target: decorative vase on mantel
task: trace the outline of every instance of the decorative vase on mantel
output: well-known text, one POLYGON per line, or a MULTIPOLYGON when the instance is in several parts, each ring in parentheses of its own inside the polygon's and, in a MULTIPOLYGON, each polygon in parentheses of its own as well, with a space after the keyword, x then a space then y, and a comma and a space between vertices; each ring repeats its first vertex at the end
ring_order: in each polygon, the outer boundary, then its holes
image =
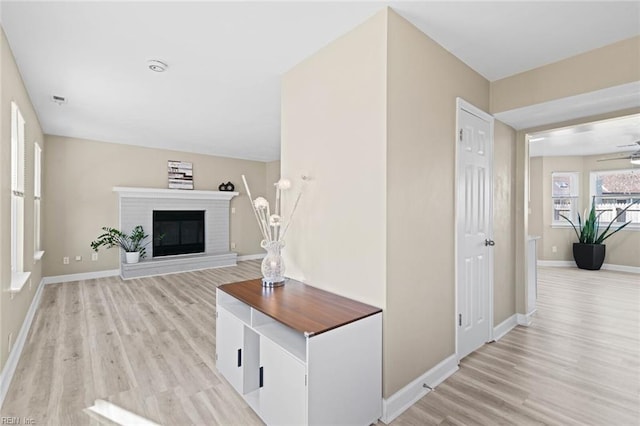
POLYGON ((261 271, 263 276, 262 283, 264 287, 276 287, 284 285, 285 281, 284 273, 285 271, 285 265, 281 253, 281 249, 285 246, 284 241, 270 241, 262 240, 261 247, 265 249, 267 253, 262 262, 261 267, 261 271))

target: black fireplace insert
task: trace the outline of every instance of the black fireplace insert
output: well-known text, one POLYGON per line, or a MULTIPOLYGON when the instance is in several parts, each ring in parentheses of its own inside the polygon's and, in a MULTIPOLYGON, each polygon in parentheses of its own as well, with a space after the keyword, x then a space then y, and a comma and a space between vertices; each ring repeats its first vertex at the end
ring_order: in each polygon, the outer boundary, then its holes
POLYGON ((153 211, 153 257, 195 253, 202 253, 206 250, 204 241, 205 229, 204 218, 205 212, 200 210, 182 211, 175 210, 167 211, 153 211))

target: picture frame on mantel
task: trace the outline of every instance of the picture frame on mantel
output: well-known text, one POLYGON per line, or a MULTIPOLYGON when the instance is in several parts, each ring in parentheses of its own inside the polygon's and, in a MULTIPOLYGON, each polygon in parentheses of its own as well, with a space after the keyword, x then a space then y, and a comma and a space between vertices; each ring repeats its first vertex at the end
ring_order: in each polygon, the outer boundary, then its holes
POLYGON ((172 189, 193 190, 193 166, 191 162, 184 162, 182 161, 168 160, 168 188, 172 189))

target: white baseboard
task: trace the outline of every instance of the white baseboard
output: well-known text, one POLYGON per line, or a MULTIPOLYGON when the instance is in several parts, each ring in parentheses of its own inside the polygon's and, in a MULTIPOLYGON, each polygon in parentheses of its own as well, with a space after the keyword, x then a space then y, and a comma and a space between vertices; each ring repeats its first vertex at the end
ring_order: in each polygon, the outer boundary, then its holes
MULTIPOLYGON (((640 274, 640 267, 623 265, 609 264, 606 263, 602 265, 601 269, 606 270, 622 272, 633 273, 640 274)), ((537 260, 537 266, 550 267, 572 267, 576 268, 575 261, 564 261, 542 260, 537 260)))
POLYGON ((48 284, 62 283, 67 282, 83 280, 101 278, 121 275, 119 269, 114 270, 108 270, 92 272, 63 275, 44 277, 43 280, 45 285, 48 284))
POLYGON ((537 310, 533 310, 533 311, 527 314, 519 314, 521 313, 516 314, 517 319, 517 323, 518 325, 527 326, 527 327, 531 325, 533 316, 537 310))
POLYGON ((238 261, 242 261, 255 260, 262 259, 265 257, 266 253, 259 253, 261 254, 244 255, 238 256, 237 259, 238 261))
POLYGON ((495 327, 494 327, 493 331, 494 341, 498 341, 500 339, 515 327, 518 325, 518 319, 517 314, 515 314, 505 320, 495 327))
POLYGON ((423 386, 425 384, 434 389, 437 386, 458 370, 457 356, 453 354, 442 361, 434 367, 410 383, 387 399, 383 399, 383 414, 380 420, 387 425, 395 419, 429 392, 431 391, 423 386))
POLYGON ((1 408, 12 380, 14 374, 30 328, 37 309, 38 307, 44 286, 44 279, 42 279, 38 286, 24 320, 8 358, 2 371, 0 374, 0 408, 1 408))
POLYGON ((573 261, 557 260, 538 260, 537 262, 537 266, 550 267, 575 267, 575 262, 573 261))
POLYGON ((603 264, 602 268, 601 269, 613 271, 624 272, 631 273, 640 274, 640 267, 629 266, 623 265, 607 264, 603 264))

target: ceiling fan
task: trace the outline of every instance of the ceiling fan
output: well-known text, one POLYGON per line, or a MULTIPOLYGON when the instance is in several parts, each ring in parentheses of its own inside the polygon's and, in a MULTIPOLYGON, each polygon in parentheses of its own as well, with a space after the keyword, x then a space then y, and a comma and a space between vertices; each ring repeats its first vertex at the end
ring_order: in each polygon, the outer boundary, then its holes
POLYGON ((631 161, 629 162, 632 164, 640 165, 640 139, 633 144, 626 145, 622 145, 619 147, 633 146, 639 148, 635 151, 626 153, 622 153, 623 156, 619 156, 610 158, 599 159, 596 161, 607 161, 627 159, 631 161))

